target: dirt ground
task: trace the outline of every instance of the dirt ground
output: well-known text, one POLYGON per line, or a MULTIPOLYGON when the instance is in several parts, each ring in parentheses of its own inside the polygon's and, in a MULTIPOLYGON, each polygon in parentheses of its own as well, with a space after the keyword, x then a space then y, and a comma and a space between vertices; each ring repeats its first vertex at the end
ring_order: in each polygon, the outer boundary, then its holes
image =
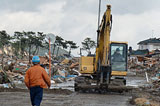
MULTIPOLYGON (((71 82, 67 89, 67 85, 69 84, 62 84, 63 86, 59 87, 63 89, 61 89, 57 88, 57 86, 61 86, 60 85, 56 85, 56 88, 57 90, 53 89, 49 90, 45 90, 44 93, 43 100, 41 106, 134 106, 129 104, 129 101, 132 97, 132 93, 128 92, 122 93, 113 92, 109 92, 104 94, 94 93, 78 93, 73 91, 73 86, 70 84, 74 82, 71 82), (62 88, 66 88, 64 89, 62 88)), ((26 89, 0 89, 0 98, 1 96, 0 102, 0 106, 31 106, 29 94, 29 91, 26 89)), ((128 76, 127 79, 127 86, 131 86, 136 87, 143 85, 146 81, 145 82, 145 78, 132 76, 128 76)))
MULTIPOLYGON (((59 93, 51 92, 49 93, 45 92, 44 95, 43 100, 41 106, 127 106, 129 96, 117 94, 107 94, 87 93, 89 94, 83 93, 79 93, 73 92, 63 93, 57 92, 59 93)), ((15 91, 8 91, 6 92, 0 92, 1 97, 0 102, 0 106, 31 106, 30 103, 29 93, 27 91, 23 92, 15 91)))

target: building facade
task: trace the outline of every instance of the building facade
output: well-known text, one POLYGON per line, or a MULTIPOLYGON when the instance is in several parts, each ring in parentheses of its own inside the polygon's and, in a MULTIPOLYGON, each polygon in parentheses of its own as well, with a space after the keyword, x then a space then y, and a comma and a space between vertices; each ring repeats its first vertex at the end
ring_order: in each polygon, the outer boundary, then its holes
POLYGON ((145 40, 141 41, 138 43, 139 47, 139 50, 144 50, 148 49, 150 51, 156 50, 160 50, 160 38, 152 38, 145 40))

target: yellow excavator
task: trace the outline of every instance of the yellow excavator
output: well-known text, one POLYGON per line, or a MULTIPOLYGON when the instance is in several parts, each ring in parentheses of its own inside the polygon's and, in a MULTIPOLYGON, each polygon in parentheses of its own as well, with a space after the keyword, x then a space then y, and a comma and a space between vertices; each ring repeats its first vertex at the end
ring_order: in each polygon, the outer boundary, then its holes
POLYGON ((117 82, 117 84, 121 85, 125 85, 126 83, 127 67, 127 56, 128 46, 127 42, 120 42, 110 41, 110 35, 112 24, 111 5, 107 5, 107 9, 103 16, 101 23, 99 26, 97 33, 97 43, 96 52, 94 56, 93 55, 89 56, 84 56, 80 57, 79 67, 79 71, 81 74, 81 76, 76 77, 75 80, 75 87, 74 85, 75 91, 83 90, 83 91, 87 89, 93 88, 100 91, 103 90, 107 90, 109 86, 110 85, 114 83, 112 82, 117 82))

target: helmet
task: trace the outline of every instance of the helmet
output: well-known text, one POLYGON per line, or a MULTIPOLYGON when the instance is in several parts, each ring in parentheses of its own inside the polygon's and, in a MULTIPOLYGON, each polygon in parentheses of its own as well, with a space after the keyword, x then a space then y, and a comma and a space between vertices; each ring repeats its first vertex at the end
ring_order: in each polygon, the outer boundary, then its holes
POLYGON ((37 63, 41 62, 40 61, 40 60, 39 56, 33 56, 32 61, 34 64, 37 63))

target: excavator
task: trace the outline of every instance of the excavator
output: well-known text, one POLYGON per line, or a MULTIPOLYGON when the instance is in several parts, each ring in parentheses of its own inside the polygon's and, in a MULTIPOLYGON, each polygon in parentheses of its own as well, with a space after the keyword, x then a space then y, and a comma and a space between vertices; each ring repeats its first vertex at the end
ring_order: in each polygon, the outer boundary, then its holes
POLYGON ((113 85, 116 81, 118 85, 119 86, 124 85, 124 87, 126 83, 127 67, 127 56, 128 46, 127 42, 122 42, 110 41, 110 36, 112 24, 111 5, 107 5, 107 9, 104 14, 100 25, 99 26, 97 32, 97 45, 95 55, 82 56, 80 57, 79 66, 79 71, 81 74, 81 75, 75 78, 75 82, 74 87, 75 91, 80 91, 80 90, 84 91, 87 89, 94 89, 99 91, 103 91, 108 89, 110 85, 113 85))

